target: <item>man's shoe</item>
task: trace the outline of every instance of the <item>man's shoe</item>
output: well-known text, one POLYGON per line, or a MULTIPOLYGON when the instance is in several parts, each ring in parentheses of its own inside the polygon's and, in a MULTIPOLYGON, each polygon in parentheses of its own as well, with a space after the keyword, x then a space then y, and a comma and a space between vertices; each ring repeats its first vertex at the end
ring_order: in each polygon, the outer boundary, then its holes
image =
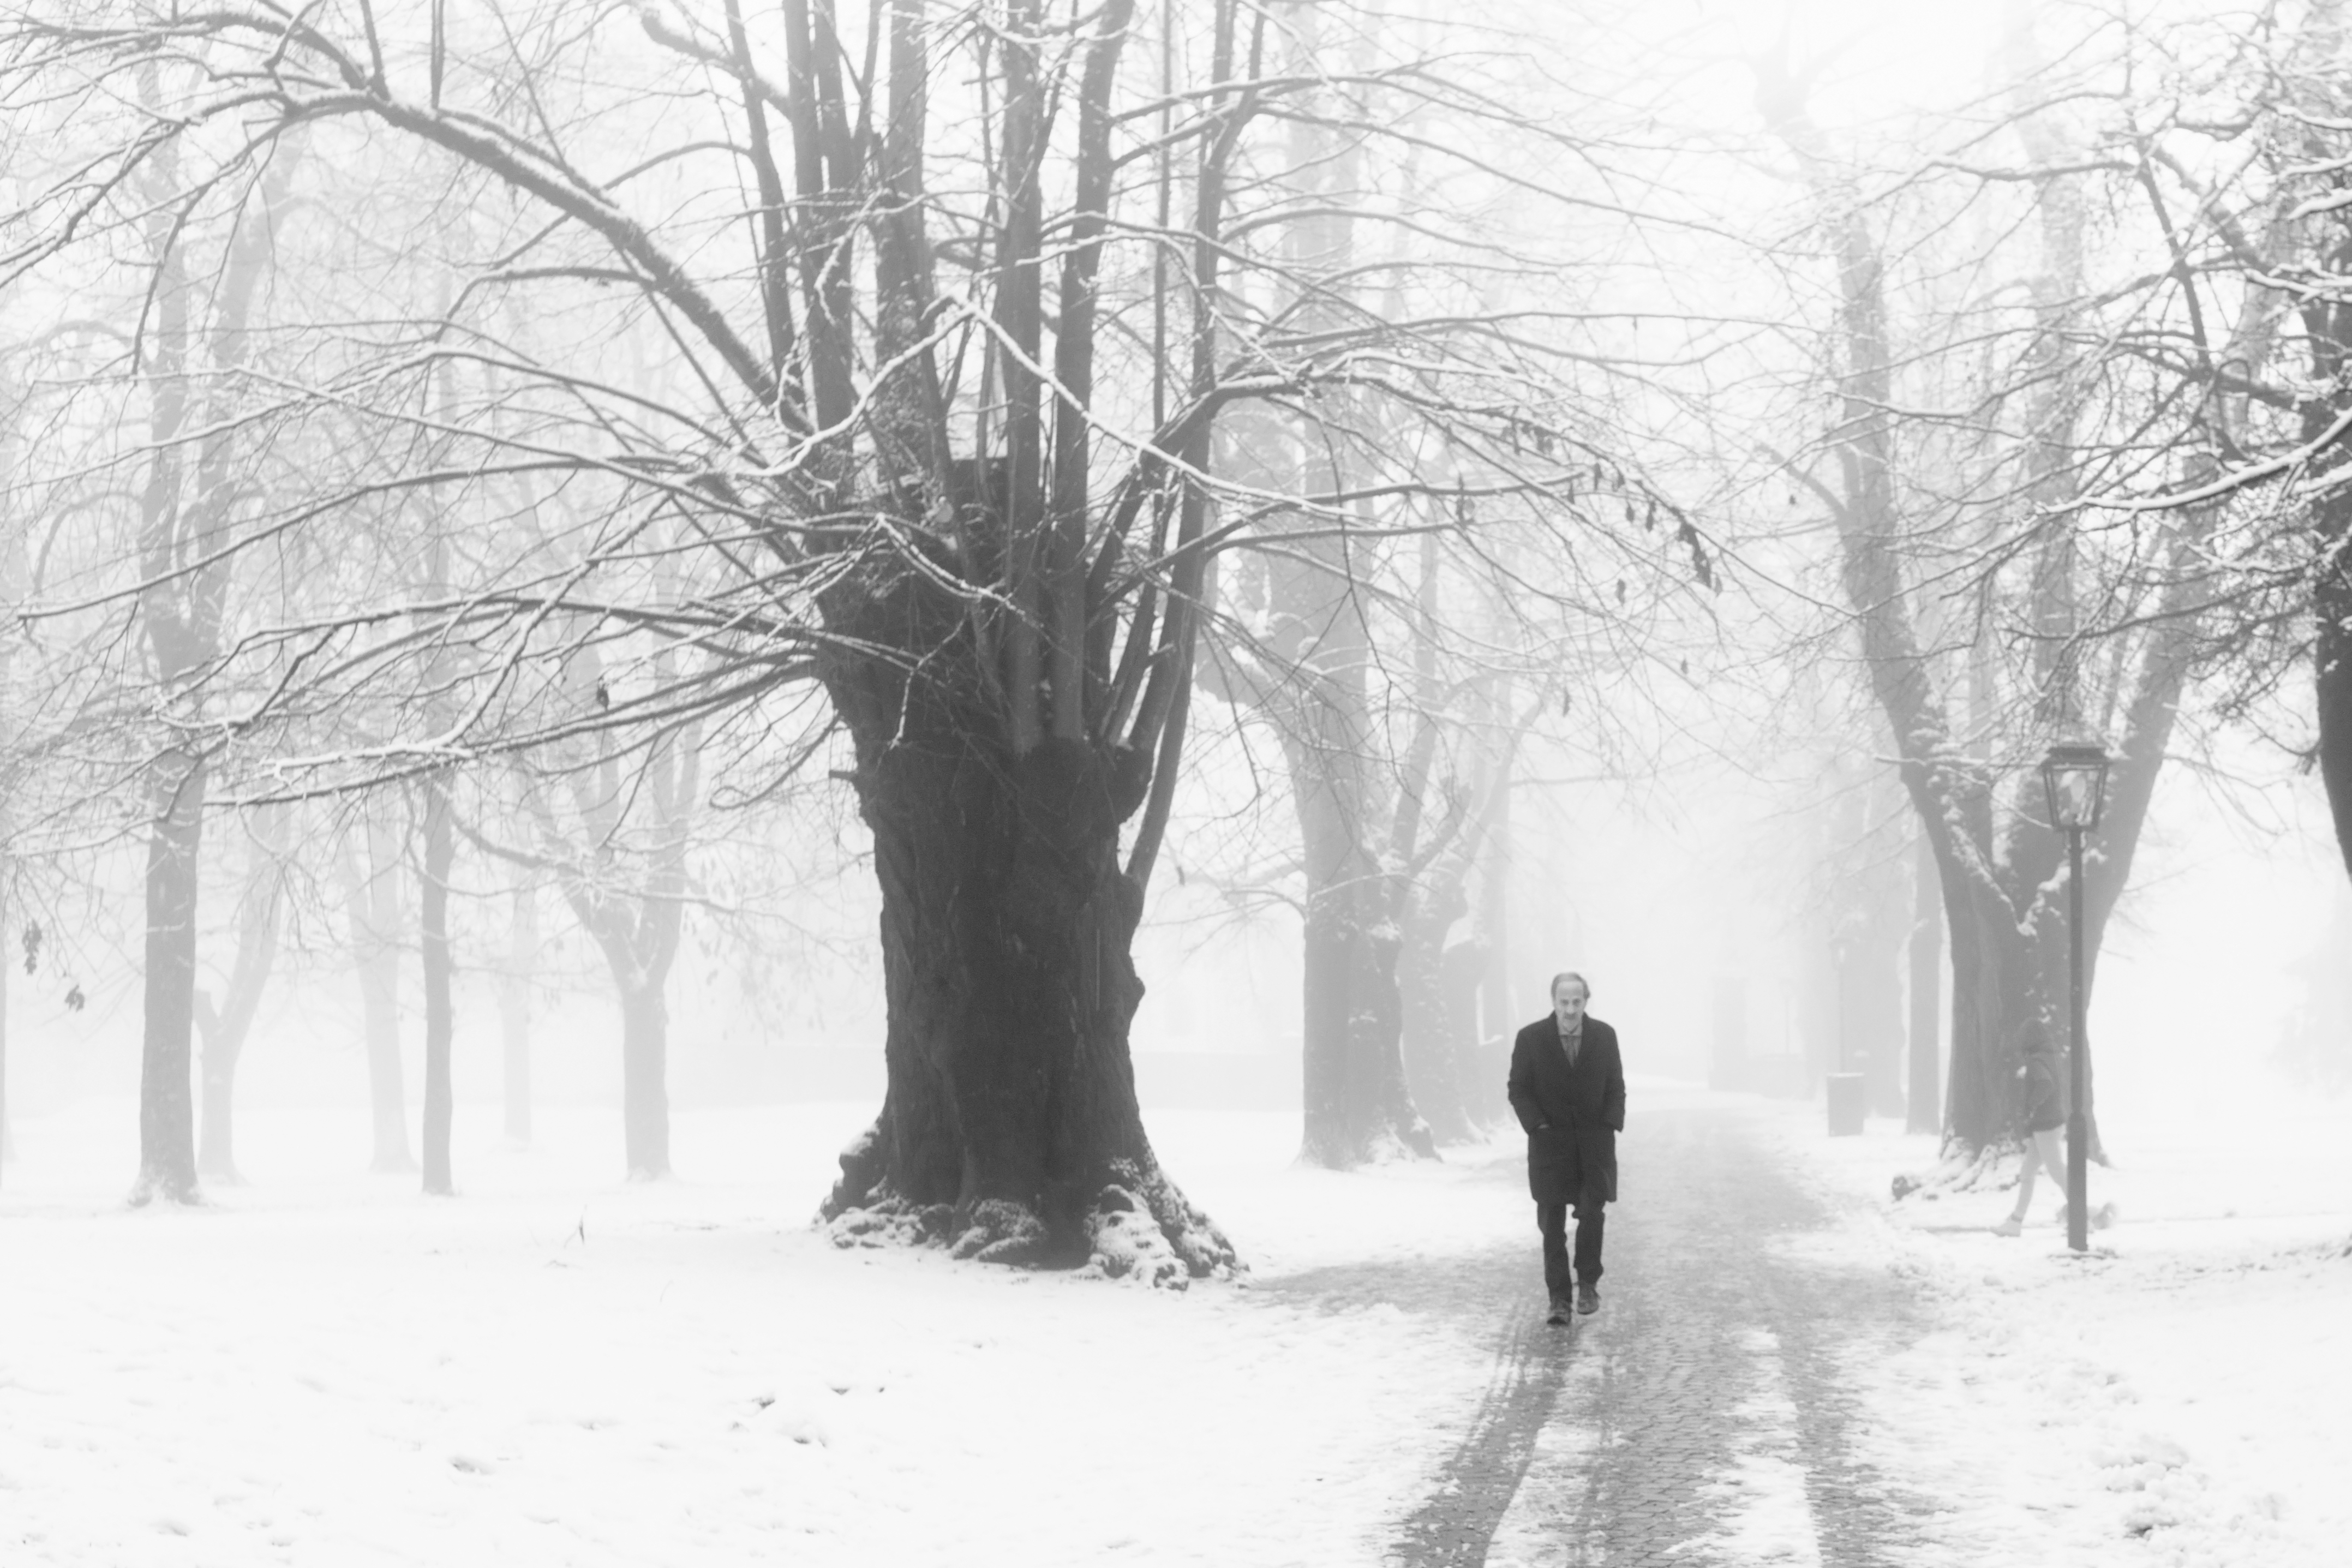
POLYGON ((1576 1310, 1580 1314, 1590 1315, 1598 1311, 1599 1300, 1596 1288, 1589 1284, 1577 1287, 1576 1310))
POLYGON ((2022 1231, 2022 1222, 2020 1217, 2013 1215, 2007 1217, 1992 1227, 1993 1233, 2000 1237, 2014 1237, 2021 1236, 2022 1231))
POLYGON ((1550 1300, 1547 1323, 1556 1326, 1565 1324, 1570 1321, 1570 1306, 1569 1297, 1562 1295, 1553 1295, 1550 1300))

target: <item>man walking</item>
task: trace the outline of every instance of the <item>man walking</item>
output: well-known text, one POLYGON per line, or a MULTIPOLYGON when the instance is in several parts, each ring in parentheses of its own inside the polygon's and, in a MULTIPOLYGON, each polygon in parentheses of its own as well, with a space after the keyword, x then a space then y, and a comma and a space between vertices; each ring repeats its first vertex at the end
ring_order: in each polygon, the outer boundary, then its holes
POLYGON ((1553 1325, 1568 1321, 1573 1283, 1573 1310, 1585 1315, 1597 1311, 1605 1205, 1618 1195, 1615 1138, 1624 1123, 1625 1089, 1618 1041, 1612 1026, 1586 1014, 1591 988, 1580 974, 1567 971, 1552 978, 1553 1014, 1519 1030, 1515 1041, 1507 1084, 1507 1098, 1528 1136, 1528 1177, 1542 1240, 1545 1276, 1553 1325), (1577 1220, 1572 1277, 1565 1226, 1571 1208, 1577 1220))

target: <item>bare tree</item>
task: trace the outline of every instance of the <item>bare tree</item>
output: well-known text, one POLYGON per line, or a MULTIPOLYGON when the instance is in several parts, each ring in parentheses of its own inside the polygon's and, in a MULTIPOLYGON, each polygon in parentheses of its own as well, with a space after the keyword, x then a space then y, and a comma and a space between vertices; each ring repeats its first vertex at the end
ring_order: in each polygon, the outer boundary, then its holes
MULTIPOLYGON (((614 984, 621 1016, 625 1156, 632 1178, 655 1179, 671 1174, 670 1130, 667 1092, 668 978, 678 951, 690 882, 689 857, 702 788, 703 725, 691 718, 675 731, 657 731, 639 755, 583 741, 559 744, 549 758, 553 777, 528 780, 523 804, 539 834, 536 851, 499 850, 554 879, 569 908, 604 957, 614 984)), ((583 711, 611 699, 611 678, 592 647, 570 664, 570 700, 583 711)), ((655 658, 648 677, 655 699, 679 681, 676 658, 667 650, 655 658)))
MULTIPOLYGON (((2286 680, 2310 671, 2312 739, 2294 748, 2323 778, 2340 851, 2352 870, 2352 513, 2346 435, 2352 423, 2346 370, 2352 362, 2352 196, 2347 195, 2347 22, 2337 0, 2257 11, 2242 30, 2203 16, 2119 30, 2110 74, 2116 110, 2133 128, 2111 155, 2148 214, 2150 266, 2107 301, 2109 351, 2147 378, 2153 412, 2127 448, 2140 459, 2084 495, 2084 528, 2106 536, 2159 530, 2196 541, 2189 561, 2151 564, 2165 635, 2214 678, 2223 715, 2268 724, 2263 710, 2286 680), (2139 85, 2152 62, 2190 90, 2159 97, 2139 85)), ((2142 636, 2145 619, 2105 606, 2085 635, 2142 636)))
MULTIPOLYGON (((1486 237, 1508 215, 1573 207, 1588 148, 1488 90, 1507 57, 1450 63, 1402 29, 1377 35, 1355 8, 1169 0, 1154 16, 1160 68, 1138 71, 1133 0, 1057 20, 1033 0, 982 14, 897 0, 856 15, 811 0, 759 18, 655 7, 581 26, 287 9, 251 0, 172 20, 92 1, 8 25, 5 93, 72 105, 73 149, 37 187, 38 240, 8 258, 10 273, 67 264, 130 224, 126 182, 180 161, 155 214, 148 268, 167 276, 172 227, 217 212, 289 131, 302 126, 319 193, 461 205, 506 216, 387 258, 316 256, 310 320, 287 331, 318 356, 270 389, 360 434, 275 498, 268 528, 370 514, 405 494, 536 478, 565 491, 577 544, 559 568, 533 543, 454 563, 446 599, 290 619, 222 655, 274 675, 195 739, 281 737, 264 793, 346 788, 605 730, 666 737, 814 682, 846 738, 882 890, 889 1092, 825 1206, 842 1239, 927 1238, 989 1261, 1083 1261, 1171 1283, 1228 1265, 1231 1246, 1161 1172, 1136 1108, 1126 1031, 1141 992, 1129 948, 1176 786, 1212 558, 1223 552, 1337 554, 1339 571, 1458 490, 1530 538, 1596 540, 1659 498, 1600 449, 1608 379, 1578 347, 1587 319, 1532 292, 1549 269, 1486 237), (1436 163, 1415 204, 1366 198, 1369 218, 1425 237, 1383 313, 1316 319, 1274 306, 1347 292, 1329 255, 1284 250, 1299 184, 1276 176, 1287 122, 1321 116, 1355 139, 1436 163), (1219 473, 1218 424, 1234 407, 1270 400, 1360 454, 1276 493, 1219 473), (676 650, 688 675, 592 710, 537 700, 595 639, 676 650), (447 465, 418 473, 384 459, 425 420, 447 465), (1302 57, 1284 41, 1313 23, 1377 40, 1302 57), (693 555, 689 594, 665 597, 648 553, 693 555), (466 653, 435 682, 388 675, 451 647, 466 653), (456 406, 422 395, 450 361, 466 368, 456 406), (304 727, 327 711, 381 716, 348 728, 336 739, 304 727), (125 110, 137 81, 155 82, 160 113, 125 110), (1474 279, 1524 280, 1507 302, 1474 279), (464 279, 445 311, 429 279, 464 279)), ((1694 525, 1670 520, 1649 553, 1700 550, 1694 525)))
POLYGON ((2124 887, 2194 658, 2193 634, 2174 619, 2210 527, 2210 515, 2195 513, 2145 538, 2098 537, 2076 527, 2080 496, 2145 458, 2124 436, 2145 426, 2144 384, 2110 377, 2095 325, 2099 300, 2084 282, 2082 237, 2093 160, 2053 123, 2066 100, 2017 42, 2010 63, 2021 80, 2009 126, 2025 157, 2020 167, 1962 167, 1956 187, 1898 179, 1876 200, 1864 176, 1842 163, 1805 109, 1803 79, 1779 58, 1761 62, 1760 105, 1812 196, 1835 323, 1825 353, 1840 400, 1837 417, 1806 455, 1781 454, 1781 469, 1811 494, 1834 522, 1840 585, 1858 632, 1866 679, 1896 746, 1900 775, 1937 864, 1953 965, 1952 1047, 1944 1129, 1969 1152, 2010 1134, 2010 1065, 2027 1025, 2055 1026, 2064 997, 2063 839, 2046 821, 2036 763, 2049 738, 2102 731, 2117 759, 2107 808, 2086 864, 2084 952, 2092 956, 2124 887), (1906 258, 1890 237, 1906 194, 1924 187, 1970 201, 1990 188, 2030 192, 2023 301, 1920 300, 1917 324, 1906 324, 1896 287, 1906 258), (2137 629, 2094 654, 2085 605, 2137 629))

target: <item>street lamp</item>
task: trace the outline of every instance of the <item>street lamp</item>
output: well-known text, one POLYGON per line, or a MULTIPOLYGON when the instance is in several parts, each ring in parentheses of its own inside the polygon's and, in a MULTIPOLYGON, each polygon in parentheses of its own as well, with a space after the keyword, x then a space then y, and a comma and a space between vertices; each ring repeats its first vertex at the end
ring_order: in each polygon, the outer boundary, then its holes
POLYGON ((2082 902, 2084 834, 2097 828, 2110 761, 2101 746, 2089 741, 2053 743, 2041 765, 2052 825, 2066 835, 2069 858, 2070 1048, 2070 1086, 2067 1137, 2068 1244, 2076 1253, 2087 1250, 2087 1140, 2084 1095, 2086 1049, 2082 902))

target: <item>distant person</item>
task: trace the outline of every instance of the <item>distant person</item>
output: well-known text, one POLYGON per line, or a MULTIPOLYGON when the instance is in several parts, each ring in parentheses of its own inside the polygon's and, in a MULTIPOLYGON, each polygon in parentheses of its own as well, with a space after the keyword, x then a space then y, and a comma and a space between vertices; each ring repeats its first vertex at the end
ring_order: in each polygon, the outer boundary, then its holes
POLYGON ((2046 1166, 2054 1180, 2063 1183, 2065 1170, 2059 1131, 2067 1121, 2057 1055, 2045 1029, 2038 1023, 2027 1025, 2021 1040, 2022 1060, 2016 1074, 2025 1144, 2012 1213, 1994 1227, 1997 1235, 2020 1237, 2033 1196, 2039 1170, 2046 1166))
POLYGON ((1566 1323, 1571 1310, 1587 1315, 1598 1310, 1605 1205, 1617 1197, 1615 1139, 1624 1121, 1625 1089, 1618 1040, 1613 1027, 1585 1012, 1591 988, 1580 973, 1566 971, 1551 980, 1552 1014, 1521 1029, 1516 1037, 1507 1082, 1507 1098, 1528 1136, 1528 1178, 1541 1237, 1550 1324, 1566 1323), (1577 1221, 1572 1274, 1565 1226, 1571 1210, 1577 1221))

